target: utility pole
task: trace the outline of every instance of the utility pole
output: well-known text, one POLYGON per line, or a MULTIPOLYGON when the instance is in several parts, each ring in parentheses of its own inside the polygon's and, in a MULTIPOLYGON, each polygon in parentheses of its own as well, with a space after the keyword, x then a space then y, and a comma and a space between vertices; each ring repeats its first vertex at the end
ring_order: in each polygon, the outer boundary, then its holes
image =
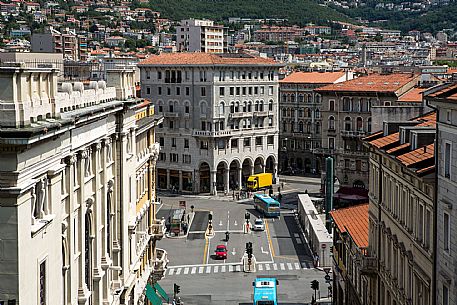
POLYGON ((326 227, 328 232, 331 233, 332 229, 331 222, 330 213, 333 208, 333 204, 334 182, 334 162, 332 157, 327 157, 326 160, 326 182, 325 193, 326 191, 325 198, 326 208, 325 208, 326 227))

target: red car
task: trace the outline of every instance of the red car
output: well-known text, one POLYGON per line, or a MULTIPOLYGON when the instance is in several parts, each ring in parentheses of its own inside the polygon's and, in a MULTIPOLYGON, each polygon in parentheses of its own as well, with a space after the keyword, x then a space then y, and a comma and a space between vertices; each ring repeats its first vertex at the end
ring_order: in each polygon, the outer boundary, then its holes
POLYGON ((225 245, 218 245, 216 248, 215 252, 216 256, 216 259, 226 259, 227 257, 227 249, 225 245))

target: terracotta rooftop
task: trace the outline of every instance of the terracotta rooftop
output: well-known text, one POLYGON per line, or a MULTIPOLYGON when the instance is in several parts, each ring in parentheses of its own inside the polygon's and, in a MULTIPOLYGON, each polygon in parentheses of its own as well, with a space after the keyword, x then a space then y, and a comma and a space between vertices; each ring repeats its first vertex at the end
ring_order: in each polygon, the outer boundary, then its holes
POLYGON ((371 141, 370 144, 371 144, 377 148, 383 148, 388 145, 392 144, 399 141, 399 132, 397 132, 387 136, 371 141))
POLYGON ((366 203, 336 210, 332 211, 331 214, 335 224, 338 228, 340 232, 347 232, 359 248, 364 248, 368 247, 368 203, 366 203))
POLYGON ((451 85, 444 85, 443 88, 437 91, 427 95, 427 97, 442 99, 446 99, 450 101, 457 101, 457 83, 455 83, 451 85))
POLYGON ((245 54, 237 56, 224 56, 207 53, 195 52, 197 53, 163 53, 159 55, 151 56, 147 59, 139 63, 139 65, 278 65, 280 64, 271 59, 246 55, 245 54))
POLYGON ((344 71, 339 72, 295 72, 291 74, 279 82, 282 83, 305 83, 328 84, 332 84, 345 75, 344 71))
POLYGON ((398 101, 401 102, 414 102, 421 103, 423 98, 423 97, 422 93, 427 89, 423 88, 413 88, 401 96, 399 97, 398 101))
POLYGON ((386 153, 391 154, 393 154, 404 149, 409 148, 411 144, 409 143, 404 143, 404 144, 397 146, 387 150, 386 153))
POLYGON ((389 75, 374 74, 335 84, 325 86, 318 89, 315 91, 339 91, 348 92, 346 91, 357 92, 363 91, 372 92, 388 92, 395 93, 399 89, 411 82, 417 82, 418 75, 411 74, 411 73, 406 74, 400 73, 395 74, 387 74, 389 75))
POLYGON ((409 167, 426 160, 435 158, 434 157, 434 144, 430 144, 430 145, 425 146, 396 157, 396 158, 406 166, 409 167))

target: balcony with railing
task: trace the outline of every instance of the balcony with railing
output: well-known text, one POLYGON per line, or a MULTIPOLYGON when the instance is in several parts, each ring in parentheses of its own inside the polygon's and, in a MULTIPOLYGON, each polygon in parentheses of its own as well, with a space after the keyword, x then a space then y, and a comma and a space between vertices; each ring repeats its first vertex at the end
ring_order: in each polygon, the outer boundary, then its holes
POLYGON ((167 252, 163 249, 159 248, 156 248, 153 269, 153 273, 150 275, 154 278, 152 279, 154 283, 162 279, 164 276, 166 272, 169 261, 167 252))
POLYGON ((349 137, 356 138, 363 137, 368 135, 368 133, 364 131, 360 131, 346 130, 341 130, 341 136, 345 137, 349 137))
POLYGON ((192 130, 192 136, 197 137, 228 137, 232 136, 232 130, 228 130, 212 131, 192 130))
POLYGON ((179 113, 177 112, 165 112, 163 113, 164 117, 169 118, 177 118, 179 117, 179 113))
POLYGON ((376 276, 377 270, 377 258, 373 256, 362 256, 362 260, 361 273, 363 275, 372 276, 376 276))
POLYGON ((149 228, 149 234, 153 239, 157 240, 161 240, 163 237, 164 236, 166 227, 165 226, 165 219, 161 219, 159 220, 154 220, 152 224, 149 228))
POLYGON ((253 113, 249 112, 233 112, 235 113, 230 113, 229 116, 230 119, 247 118, 249 118, 253 116, 253 113))

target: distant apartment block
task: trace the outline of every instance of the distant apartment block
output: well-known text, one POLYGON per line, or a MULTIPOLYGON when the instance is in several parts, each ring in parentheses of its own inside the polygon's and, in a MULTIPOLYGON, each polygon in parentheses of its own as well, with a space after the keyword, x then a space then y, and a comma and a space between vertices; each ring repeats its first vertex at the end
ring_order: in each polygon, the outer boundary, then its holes
POLYGON ((61 31, 59 31, 51 27, 48 33, 40 34, 36 33, 32 35, 31 41, 32 47, 32 52, 47 53, 63 53, 64 59, 85 61, 87 58, 87 37, 83 35, 79 35, 73 30, 66 28, 61 31))
POLYGON ((185 20, 182 20, 176 30, 178 51, 185 52, 194 52, 217 53, 225 53, 227 50, 228 37, 227 39, 227 29, 222 25, 216 25, 212 20, 206 20, 189 19, 185 20))
POLYGON ((254 37, 255 41, 282 41, 284 42, 289 41, 293 41, 297 38, 302 38, 305 32, 304 28, 294 27, 290 27, 268 26, 262 26, 260 29, 254 32, 254 37))

